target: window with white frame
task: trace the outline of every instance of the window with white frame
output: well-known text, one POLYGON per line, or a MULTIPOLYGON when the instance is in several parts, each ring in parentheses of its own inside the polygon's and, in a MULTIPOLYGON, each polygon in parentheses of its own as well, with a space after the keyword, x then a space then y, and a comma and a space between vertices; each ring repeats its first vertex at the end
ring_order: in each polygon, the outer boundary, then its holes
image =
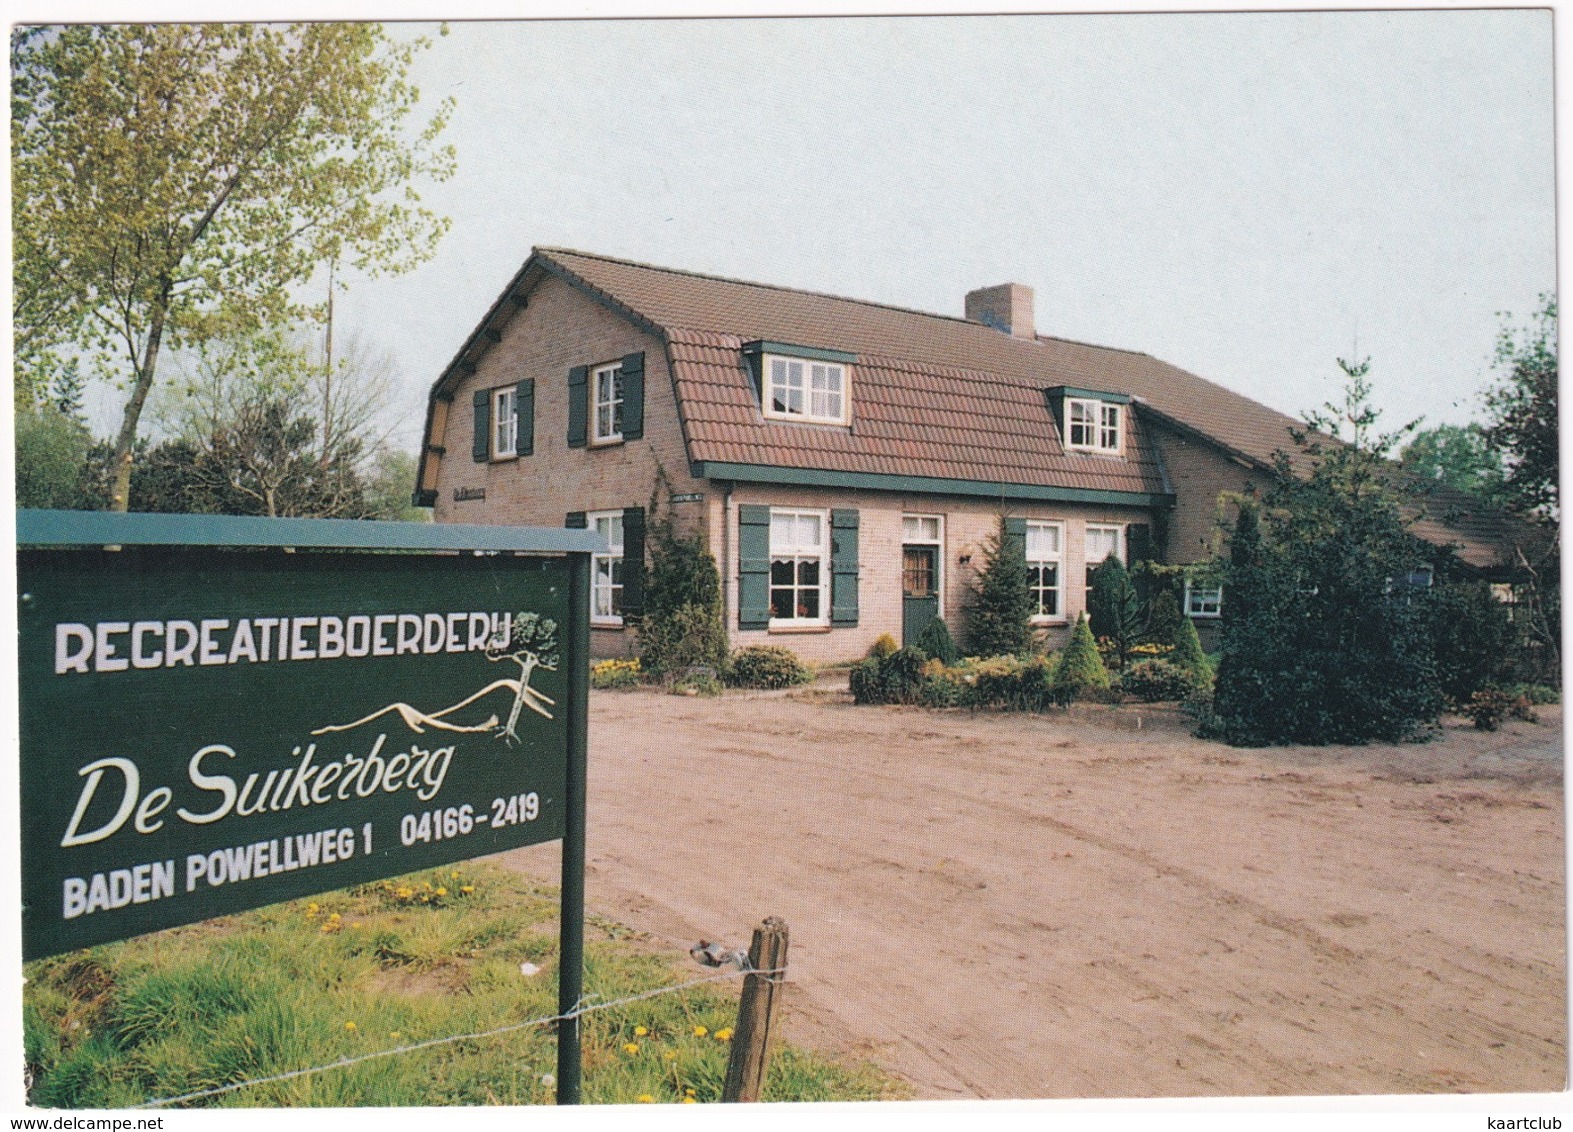
POLYGON ((1124 536, 1125 529, 1123 525, 1088 523, 1085 530, 1084 558, 1087 590, 1090 597, 1093 571, 1111 555, 1123 563, 1125 559, 1124 536))
POLYGON ((826 512, 772 508, 770 519, 770 606, 772 627, 828 625, 828 526, 826 512))
POLYGON ((1059 522, 1028 520, 1026 524, 1025 553, 1029 574, 1029 584, 1034 600, 1034 618, 1044 620, 1063 620, 1065 615, 1062 600, 1062 575, 1064 537, 1063 524, 1059 522))
POLYGON ((492 456, 497 459, 517 456, 518 433, 517 386, 508 386, 495 390, 492 395, 491 408, 493 425, 492 456))
POLYGON ((1066 443, 1068 448, 1119 455, 1122 449, 1121 432, 1121 404, 1091 399, 1068 398, 1066 402, 1066 443))
POLYGON ((587 525, 608 544, 608 551, 592 554, 592 598, 591 609, 592 623, 606 625, 621 625, 624 575, 623 557, 624 547, 623 514, 620 510, 587 514, 587 525))
POLYGON ((623 383, 620 363, 612 363, 594 368, 592 381, 594 436, 595 443, 608 443, 622 440, 623 422, 623 383))
POLYGON ((1193 618, 1217 618, 1221 616, 1222 584, 1186 579, 1185 604, 1187 615, 1193 618))
POLYGON ((763 408, 766 416, 822 423, 844 424, 847 420, 846 369, 839 363, 766 355, 763 360, 764 372, 763 408))

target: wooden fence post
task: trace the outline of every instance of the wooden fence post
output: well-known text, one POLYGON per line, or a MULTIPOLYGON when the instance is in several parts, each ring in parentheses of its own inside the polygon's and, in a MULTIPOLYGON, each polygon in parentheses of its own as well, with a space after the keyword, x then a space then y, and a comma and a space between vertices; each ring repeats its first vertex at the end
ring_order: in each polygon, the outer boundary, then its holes
POLYGON ((749 956, 752 971, 745 979, 732 1040, 727 1075, 722 1100, 729 1103, 758 1101, 764 1086, 780 999, 783 993, 789 934, 786 922, 778 917, 768 917, 753 933, 749 956))

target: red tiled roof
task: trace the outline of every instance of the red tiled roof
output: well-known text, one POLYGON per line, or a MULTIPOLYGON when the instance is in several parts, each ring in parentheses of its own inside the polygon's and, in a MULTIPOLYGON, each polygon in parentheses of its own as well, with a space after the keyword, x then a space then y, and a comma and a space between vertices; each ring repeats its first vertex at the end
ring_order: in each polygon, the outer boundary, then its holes
MULTIPOLYGON (((538 248, 504 295, 513 292, 533 263, 564 276, 666 337, 690 461, 941 478, 1147 494, 1167 492, 1147 430, 1155 424, 1193 433, 1258 467, 1268 468, 1281 450, 1304 466, 1289 433, 1302 422, 1146 354, 1047 337, 1020 339, 965 319, 781 287, 713 277, 563 249, 538 248), (764 421, 740 348, 756 339, 853 353, 851 427, 764 421), (1137 411, 1128 415, 1124 458, 1065 451, 1043 391, 1058 385, 1131 395, 1137 411)), ((1457 547, 1465 562, 1491 567, 1519 532, 1510 521, 1457 495, 1438 492, 1424 509, 1414 529, 1430 542, 1457 547)), ((479 327, 455 361, 455 366, 482 332, 479 327)))

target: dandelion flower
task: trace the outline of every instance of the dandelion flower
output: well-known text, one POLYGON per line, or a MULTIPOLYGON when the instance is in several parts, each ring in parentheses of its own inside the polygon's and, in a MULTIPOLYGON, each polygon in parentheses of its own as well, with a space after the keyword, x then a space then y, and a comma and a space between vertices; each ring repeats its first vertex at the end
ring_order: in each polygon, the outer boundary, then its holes
POLYGON ((341 920, 341 914, 338 912, 333 912, 328 919, 332 922, 337 922, 341 920))
POLYGON ((395 1030, 390 1032, 390 1040, 399 1040, 402 1036, 401 1031, 395 1030))
POLYGON ((677 1059, 677 1055, 674 1051, 668 1050, 663 1052, 663 1059, 667 1061, 674 1061, 677 1059))
POLYGON ((696 1098, 692 1095, 687 1095, 681 1099, 683 1104, 693 1104, 697 1103, 696 1098))
POLYGON ((715 1039, 722 1042, 728 1041, 731 1037, 733 1033, 732 1029, 730 1027, 717 1030, 714 1035, 715 1039))
POLYGON ((345 1031, 354 1032, 358 1030, 357 1024, 353 1021, 346 1021, 344 1025, 345 1031))
POLYGON ((460 874, 456 871, 450 872, 450 879, 458 879, 460 874))
POLYGON ((460 889, 461 893, 468 894, 473 893, 476 888, 472 885, 463 885, 460 889))
POLYGON ((315 916, 319 910, 319 905, 315 902, 308 903, 306 915, 309 917, 315 916))
POLYGON ((653 1096, 649 1094, 640 1094, 637 1099, 637 1103, 646 1104, 653 1104, 654 1100, 653 1096))
POLYGON ((626 1054, 633 1055, 637 1054, 640 1048, 638 1044, 633 1042, 629 1042, 624 1044, 622 1048, 626 1054))
POLYGON ((649 1031, 644 1025, 636 1025, 633 1032, 636 1037, 642 1037, 647 1035, 649 1031))
POLYGON ((693 1087, 685 1088, 685 1094, 690 1097, 696 1096, 696 1091, 693 1087))
POLYGON ((697 1037, 703 1037, 707 1035, 709 1031, 704 1025, 697 1025, 693 1027, 693 1034, 697 1037))
POLYGON ((438 897, 442 897, 447 895, 447 891, 446 887, 439 887, 435 890, 438 897))

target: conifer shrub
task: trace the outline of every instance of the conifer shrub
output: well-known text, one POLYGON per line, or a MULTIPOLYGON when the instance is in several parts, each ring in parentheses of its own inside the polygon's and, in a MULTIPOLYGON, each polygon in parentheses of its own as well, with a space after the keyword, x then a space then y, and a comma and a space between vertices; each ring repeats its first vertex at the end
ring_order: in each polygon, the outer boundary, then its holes
POLYGON ((777 646, 745 646, 731 653, 725 681, 733 687, 756 689, 778 689, 809 683, 813 678, 813 673, 792 650, 777 646))
POLYGON ((1065 702, 1086 696, 1089 692, 1106 691, 1111 688, 1111 680, 1099 654, 1087 617, 1083 614, 1078 620, 1054 671, 1052 690, 1057 700, 1065 702))
POLYGON ((1127 663, 1130 648, 1135 645, 1141 633, 1141 599, 1128 571, 1117 557, 1110 555, 1093 570, 1088 601, 1088 611, 1091 633, 1096 640, 1107 640, 1110 644, 1110 658, 1121 668, 1127 663))
POLYGON ((670 512, 659 514, 655 495, 650 500, 647 546, 650 561, 645 590, 643 612, 630 619, 638 635, 643 672, 656 676, 667 676, 699 665, 721 672, 727 661, 727 645, 718 568, 700 534, 679 535, 670 512))
POLYGON ((1178 634, 1182 628, 1182 622, 1186 620, 1181 613, 1179 602, 1172 588, 1165 587, 1158 590, 1152 599, 1145 639, 1150 643, 1172 647, 1178 643, 1178 634))
POLYGON ((1193 621, 1188 617, 1183 617, 1174 638, 1174 649, 1167 659, 1169 663, 1186 672, 1197 685, 1208 683, 1213 679, 1213 667, 1203 649, 1193 621))
POLYGON ((916 647, 932 658, 940 660, 947 666, 954 666, 959 660, 959 653, 945 622, 936 616, 917 638, 916 647))
POLYGON ((997 531, 986 541, 983 549, 984 563, 973 582, 969 611, 968 642, 969 654, 977 656, 1024 655, 1031 651, 1030 620, 1034 607, 1024 549, 1019 540, 1006 534, 1006 517, 1001 515, 997 531))

